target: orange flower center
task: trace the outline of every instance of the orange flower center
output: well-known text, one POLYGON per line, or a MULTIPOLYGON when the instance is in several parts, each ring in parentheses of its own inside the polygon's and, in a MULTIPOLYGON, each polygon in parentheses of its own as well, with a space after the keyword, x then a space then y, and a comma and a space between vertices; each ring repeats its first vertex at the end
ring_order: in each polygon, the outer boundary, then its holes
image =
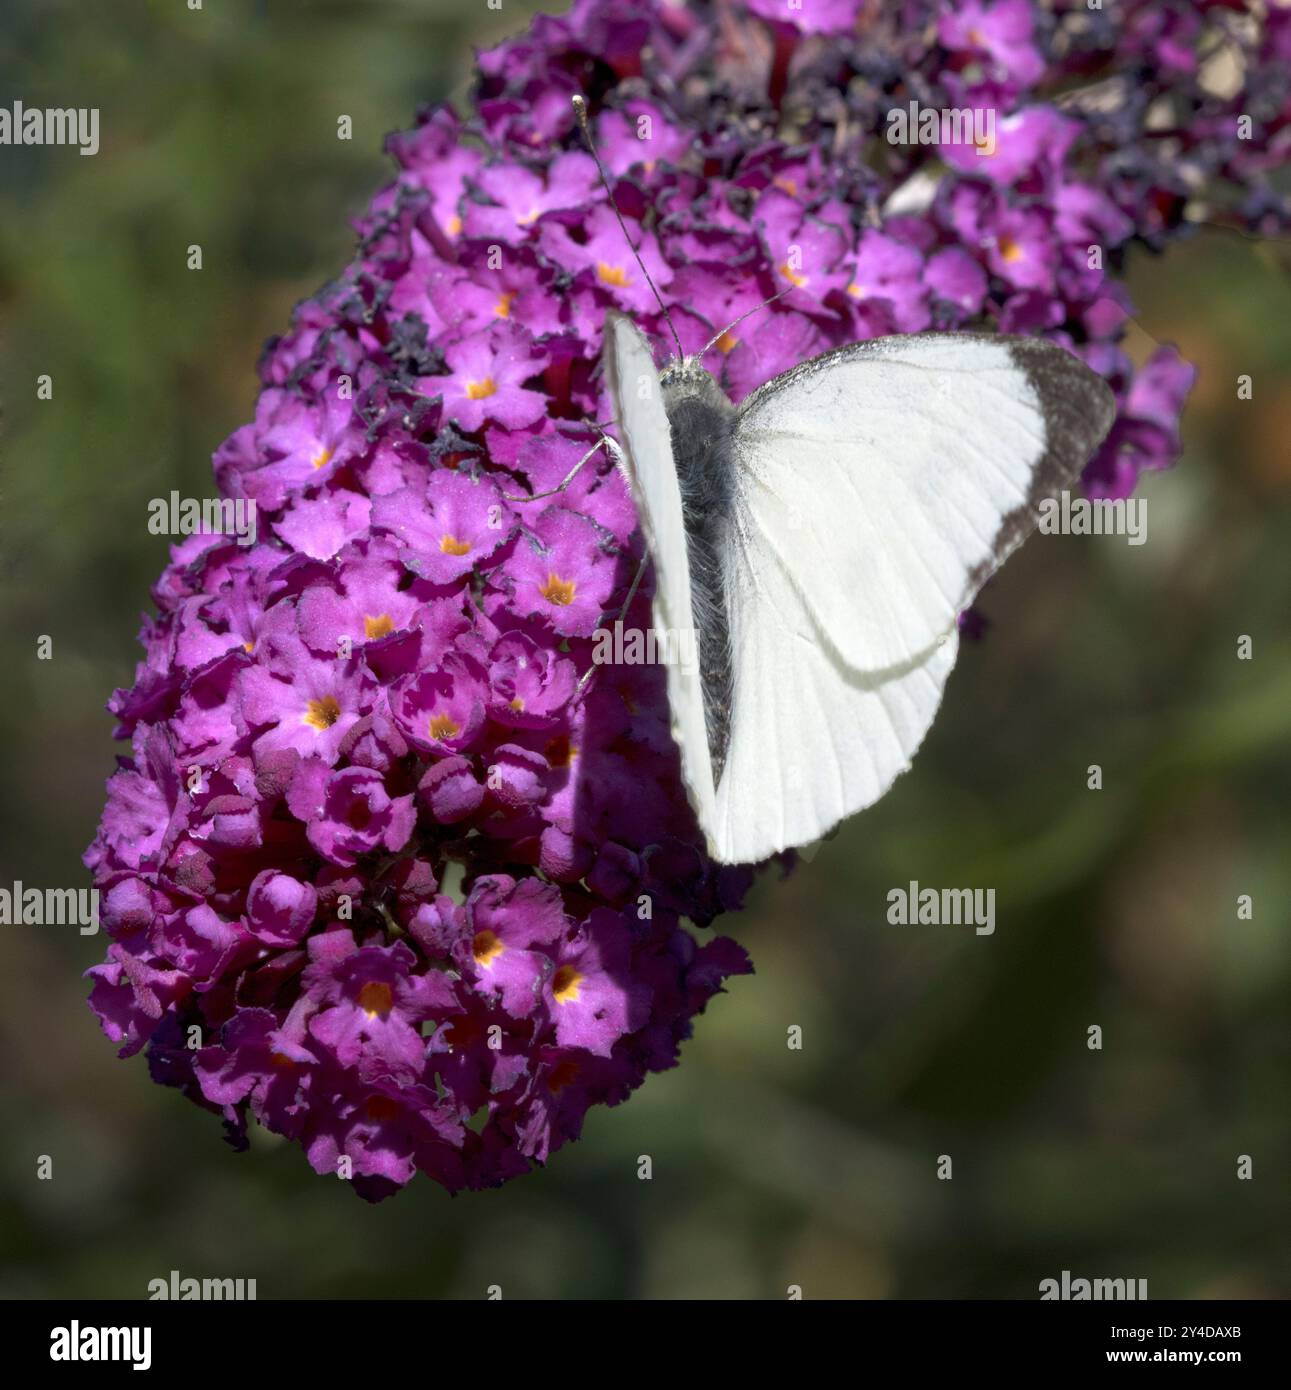
POLYGON ((576 585, 575 581, 561 579, 554 571, 549 573, 546 583, 540 587, 540 592, 545 599, 556 606, 567 606, 572 603, 575 595, 576 585))
POLYGON ((553 997, 562 1005, 579 1000, 579 986, 584 976, 571 965, 562 965, 556 972, 552 981, 553 997))
POLYGON ((440 714, 431 717, 429 724, 429 734, 432 740, 440 741, 453 738, 458 734, 460 727, 449 714, 440 714))
POLYGON ((333 696, 329 695, 320 698, 308 700, 307 711, 304 717, 304 722, 320 732, 332 727, 340 717, 341 709, 338 700, 333 696))
POLYGON ((393 991, 388 983, 377 981, 369 981, 363 985, 359 993, 357 1002, 369 1018, 387 1015, 393 1006, 393 991))
POLYGON ((493 931, 485 929, 475 934, 472 944, 472 954, 477 965, 487 969, 505 950, 504 945, 493 931))

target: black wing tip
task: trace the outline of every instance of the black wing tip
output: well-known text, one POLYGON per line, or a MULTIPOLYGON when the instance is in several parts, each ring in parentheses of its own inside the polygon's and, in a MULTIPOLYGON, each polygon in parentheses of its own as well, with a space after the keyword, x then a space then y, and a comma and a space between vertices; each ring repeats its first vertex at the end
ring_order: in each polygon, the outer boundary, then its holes
POLYGON ((1104 379, 1064 346, 1044 339, 1003 336, 1013 363, 1021 370, 1037 397, 1044 421, 1044 451, 1036 463, 1027 501, 1003 518, 990 556, 971 575, 965 606, 993 571, 1036 525, 1040 503, 1076 486, 1091 459, 1111 428, 1117 413, 1116 397, 1104 379))
POLYGON ((1026 375, 1040 400, 1047 422, 1056 422, 1062 430, 1074 438, 1087 457, 1095 451, 1109 432, 1117 414, 1116 397, 1102 376, 1062 345, 1045 339, 1011 336, 1006 339, 1011 357, 1026 375))

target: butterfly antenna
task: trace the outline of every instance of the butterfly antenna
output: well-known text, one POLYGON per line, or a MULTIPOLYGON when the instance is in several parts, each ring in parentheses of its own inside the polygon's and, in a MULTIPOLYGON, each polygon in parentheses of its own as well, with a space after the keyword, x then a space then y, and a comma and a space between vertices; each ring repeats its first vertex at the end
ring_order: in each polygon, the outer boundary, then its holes
POLYGON ((607 174, 595 145, 590 128, 585 99, 576 93, 572 98, 573 107, 589 151, 594 160, 612 210, 633 256, 645 279, 657 303, 676 345, 678 358, 684 358, 685 354, 668 310, 643 261, 632 241, 623 218, 617 206, 607 174))
POLYGON ((759 304, 747 311, 716 335, 702 350, 698 355, 699 360, 706 356, 709 350, 718 344, 724 336, 744 321, 792 291, 793 287, 791 286, 759 304))

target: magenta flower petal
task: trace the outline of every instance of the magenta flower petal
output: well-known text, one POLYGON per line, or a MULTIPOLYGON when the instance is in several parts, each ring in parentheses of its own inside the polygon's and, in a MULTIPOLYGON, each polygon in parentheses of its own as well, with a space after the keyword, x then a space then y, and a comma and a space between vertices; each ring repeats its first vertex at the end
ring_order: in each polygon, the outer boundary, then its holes
POLYGON ((503 501, 499 489, 489 480, 476 480, 446 469, 431 474, 423 492, 405 488, 377 499, 372 516, 374 528, 391 533, 398 540, 400 557, 408 569, 438 586, 458 581, 487 559, 507 540, 515 524, 513 513, 503 501))

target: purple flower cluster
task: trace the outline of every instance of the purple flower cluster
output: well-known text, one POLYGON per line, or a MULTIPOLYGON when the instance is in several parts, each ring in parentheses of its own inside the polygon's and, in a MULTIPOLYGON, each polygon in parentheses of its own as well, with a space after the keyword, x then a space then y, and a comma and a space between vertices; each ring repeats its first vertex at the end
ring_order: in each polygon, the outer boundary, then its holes
MULTIPOLYGON (((577 132, 569 97, 584 94, 619 208, 689 352, 719 335, 705 362, 736 398, 808 356, 860 338, 939 327, 1046 334, 1083 356, 1115 387, 1121 415, 1085 478, 1091 493, 1124 495, 1141 470, 1170 463, 1192 370, 1165 348, 1136 372, 1116 342, 1131 307, 1114 275, 1131 243, 1155 247, 1188 230, 1188 206, 1256 232, 1285 228, 1288 208, 1265 182, 1288 148, 1290 11, 1275 8, 1254 28, 1223 3, 956 3, 756 0, 716 4, 576 0, 573 10, 482 56, 471 117, 438 107, 388 142, 398 173, 362 217, 357 257, 265 351, 257 413, 214 456, 221 493, 257 504, 259 543, 198 534, 177 545, 157 586, 135 684, 110 702, 131 752, 111 778, 100 832, 87 854, 112 942, 90 1001, 123 1056, 148 1046, 153 1076, 222 1115, 233 1143, 245 1146, 248 1116, 301 1144, 318 1173, 341 1173, 375 1201, 423 1171, 451 1190, 501 1183, 577 1135, 589 1105, 622 1101, 650 1071, 672 1066, 694 1016, 748 960, 733 942, 692 933, 741 901, 751 874, 709 864, 682 789, 659 667, 592 665, 593 633, 624 601, 642 551, 629 494, 603 453, 557 490, 610 415, 598 364, 605 312, 627 311, 661 340, 664 325, 577 132), (998 112, 994 153, 885 140, 889 112, 908 103, 998 112), (1236 92, 1209 91, 1199 57, 1217 32, 1240 53, 1236 92)), ((648 579, 626 621, 649 623, 648 579)))

